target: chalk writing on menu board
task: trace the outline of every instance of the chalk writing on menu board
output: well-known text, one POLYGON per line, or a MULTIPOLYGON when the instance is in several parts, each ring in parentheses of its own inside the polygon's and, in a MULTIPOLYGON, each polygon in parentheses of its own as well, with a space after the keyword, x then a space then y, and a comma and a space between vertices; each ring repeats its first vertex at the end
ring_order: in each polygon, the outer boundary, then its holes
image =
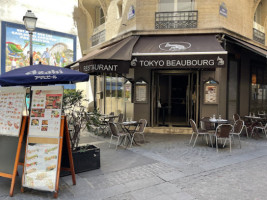
POLYGON ((22 87, 10 87, 6 88, 1 88, 0 91, 0 135, 14 136, 18 136, 19 134, 22 117, 23 110, 25 106, 25 104, 26 88, 22 87))

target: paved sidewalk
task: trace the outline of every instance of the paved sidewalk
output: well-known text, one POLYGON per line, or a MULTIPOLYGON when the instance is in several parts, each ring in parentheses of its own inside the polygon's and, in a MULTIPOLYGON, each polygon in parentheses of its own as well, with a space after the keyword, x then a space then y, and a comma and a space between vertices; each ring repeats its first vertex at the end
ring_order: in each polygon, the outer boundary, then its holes
MULTIPOLYGON (((116 151, 113 145, 109 150, 108 145, 109 138, 105 138, 84 132, 81 142, 94 144, 100 147, 101 161, 101 169, 77 174, 76 173, 77 185, 73 187, 70 175, 60 179, 60 189, 58 199, 115 200, 191 200, 195 199, 202 200, 223 200, 227 199, 234 200, 265 200, 267 197, 266 183, 267 177, 267 140, 265 137, 258 140, 242 137, 242 147, 240 150, 237 139, 230 154, 229 148, 221 149, 216 154, 216 149, 206 146, 204 141, 199 139, 194 149, 187 144, 191 135, 180 135, 146 134, 146 143, 128 149, 120 148, 116 151)), ((20 188, 21 172, 20 176, 17 180, 15 188, 14 197, 9 197, 10 179, 0 178, 0 199, 28 199, 53 199, 52 193, 32 190, 26 190, 25 193, 20 193, 20 188)))

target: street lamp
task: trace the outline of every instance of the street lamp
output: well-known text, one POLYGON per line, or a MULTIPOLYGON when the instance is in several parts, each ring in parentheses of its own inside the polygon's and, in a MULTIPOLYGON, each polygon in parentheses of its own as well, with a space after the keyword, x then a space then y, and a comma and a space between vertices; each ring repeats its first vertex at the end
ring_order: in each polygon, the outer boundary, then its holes
POLYGON ((24 24, 26 29, 29 33, 30 50, 30 65, 33 65, 33 60, 32 43, 32 39, 33 31, 35 30, 36 26, 37 17, 32 12, 31 10, 28 10, 23 18, 24 24))

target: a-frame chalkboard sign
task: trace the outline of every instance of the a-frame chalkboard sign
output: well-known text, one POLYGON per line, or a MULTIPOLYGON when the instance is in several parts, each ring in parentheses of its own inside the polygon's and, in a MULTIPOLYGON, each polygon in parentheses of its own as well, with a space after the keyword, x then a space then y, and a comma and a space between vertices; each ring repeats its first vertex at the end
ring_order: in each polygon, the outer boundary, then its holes
POLYGON ((17 174, 18 165, 23 165, 23 163, 19 162, 21 150, 22 145, 24 136, 25 128, 28 116, 23 116, 20 131, 19 137, 2 136, 1 134, 0 139, 0 161, 1 159, 0 166, 0 175, 1 177, 10 178, 11 180, 10 193, 8 195, 13 196, 14 187, 17 174))

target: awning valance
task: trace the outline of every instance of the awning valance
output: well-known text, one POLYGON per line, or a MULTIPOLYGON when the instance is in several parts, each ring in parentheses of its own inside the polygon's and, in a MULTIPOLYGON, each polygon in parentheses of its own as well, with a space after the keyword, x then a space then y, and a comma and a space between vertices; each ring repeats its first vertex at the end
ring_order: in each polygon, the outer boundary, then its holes
MULTIPOLYGON (((236 44, 255 53, 266 58, 267 58, 267 50, 265 49, 263 49, 254 45, 239 39, 229 36, 228 36, 230 39, 231 40, 236 44)), ((227 41, 229 41, 228 39, 227 41)))
POLYGON ((131 36, 118 42, 112 45, 106 47, 102 49, 96 50, 88 54, 79 60, 79 71, 87 73, 127 73, 129 72, 130 62, 132 55, 132 51, 135 44, 139 38, 139 36, 131 36))
POLYGON ((179 35, 157 36, 141 36, 134 48, 132 55, 132 60, 131 65, 134 67, 159 68, 208 68, 225 67, 227 63, 227 52, 221 46, 215 35, 179 35))

